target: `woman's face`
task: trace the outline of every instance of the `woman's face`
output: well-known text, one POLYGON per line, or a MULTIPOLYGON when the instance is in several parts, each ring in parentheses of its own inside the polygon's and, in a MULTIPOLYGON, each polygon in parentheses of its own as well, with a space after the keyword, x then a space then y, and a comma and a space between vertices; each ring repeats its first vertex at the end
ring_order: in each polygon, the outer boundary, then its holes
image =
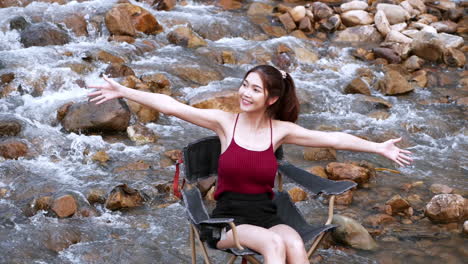
POLYGON ((244 80, 239 89, 240 109, 245 112, 249 112, 261 110, 265 110, 267 108, 266 101, 268 95, 266 89, 264 89, 262 80, 259 74, 255 72, 250 72, 244 80))

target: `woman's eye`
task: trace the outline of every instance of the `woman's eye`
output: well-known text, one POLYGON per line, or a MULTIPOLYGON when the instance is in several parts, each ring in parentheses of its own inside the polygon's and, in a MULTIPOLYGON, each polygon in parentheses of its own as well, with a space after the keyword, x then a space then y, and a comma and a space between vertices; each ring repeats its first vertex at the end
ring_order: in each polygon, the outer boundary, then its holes
POLYGON ((259 89, 254 89, 254 91, 258 93, 262 91, 259 89))

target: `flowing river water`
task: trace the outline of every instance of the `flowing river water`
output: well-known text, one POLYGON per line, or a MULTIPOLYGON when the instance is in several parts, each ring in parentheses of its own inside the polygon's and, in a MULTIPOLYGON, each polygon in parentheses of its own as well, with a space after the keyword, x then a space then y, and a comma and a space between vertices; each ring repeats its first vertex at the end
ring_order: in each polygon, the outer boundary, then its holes
MULTIPOLYGON (((403 136, 402 145, 413 152, 414 165, 399 169, 383 158, 370 154, 339 151, 336 160, 366 160, 378 167, 397 169, 402 173, 378 172, 368 188, 357 190, 351 206, 337 208, 338 213, 348 215, 361 222, 368 216, 379 212, 379 207, 397 193, 404 197, 417 193, 426 204, 432 196, 428 186, 435 183, 448 185, 466 197, 468 190, 468 157, 467 106, 456 104, 451 98, 467 96, 467 90, 459 82, 464 70, 432 66, 434 76, 451 81, 426 88, 417 88, 409 94, 398 96, 386 96, 372 89, 372 95, 389 101, 393 106, 388 111, 390 115, 387 119, 377 119, 370 116, 357 95, 347 95, 342 92, 344 86, 354 78, 359 68, 370 68, 377 77, 383 77, 381 67, 355 59, 351 54, 352 47, 326 42, 322 44, 289 36, 269 37, 246 14, 246 9, 225 11, 208 1, 188 1, 170 11, 156 11, 144 3, 131 1, 152 13, 164 28, 163 33, 144 37, 157 43, 157 49, 142 53, 132 44, 107 41, 109 34, 105 26, 99 30, 91 21, 103 16, 118 1, 72 1, 63 5, 35 2, 25 7, 0 8, 0 74, 13 71, 23 90, 0 99, 0 114, 2 118, 14 118, 21 121, 23 127, 20 137, 27 141, 33 155, 15 160, 0 160, 0 187, 9 191, 0 199, 0 263, 190 263, 188 228, 183 207, 178 201, 162 207, 166 200, 154 187, 155 183, 170 180, 175 170, 174 166, 165 167, 160 164, 164 151, 182 148, 191 141, 213 133, 172 117, 161 115, 158 122, 145 124, 159 136, 157 143, 138 146, 121 134, 109 136, 66 133, 56 119, 57 108, 69 101, 84 101, 89 90, 80 86, 80 80, 89 83, 100 82, 99 77, 108 64, 97 61, 90 63, 87 70, 76 73, 70 65, 82 62, 88 51, 99 49, 111 52, 125 59, 137 76, 150 73, 164 73, 170 81, 173 93, 188 102, 215 92, 236 90, 245 71, 263 61, 262 54, 274 54, 278 45, 283 44, 293 49, 304 48, 320 55, 315 63, 298 62, 290 69, 300 95, 301 113, 298 123, 309 129, 337 130, 379 141, 398 136, 403 136), (87 205, 86 194, 92 188, 108 191, 122 182, 146 193, 150 199, 143 207, 125 211, 111 211, 97 204, 98 216, 60 219, 47 216, 43 210, 29 217, 24 211, 34 198, 46 194, 74 194, 82 205, 87 205), (88 36, 72 36, 72 41, 62 46, 23 47, 19 40, 19 31, 9 29, 9 20, 20 15, 30 21, 58 21, 74 13, 83 13, 88 23, 88 36), (165 37, 175 26, 188 24, 209 42, 206 48, 192 49, 170 44, 165 37), (180 66, 197 68, 218 73, 222 78, 205 84, 196 84, 177 75, 175 69, 180 66), (242 64, 218 64, 208 56, 206 51, 230 50, 239 55, 251 53, 252 57, 242 64), (111 158, 105 165, 92 161, 87 153, 94 153, 103 149, 111 158), (150 165, 146 170, 119 170, 115 169, 139 161, 150 165), (408 192, 402 189, 403 184, 422 181, 423 185, 408 192), (34 95, 33 82, 42 81, 44 89, 41 95, 34 95)), ((461 263, 468 258, 468 240, 458 227, 432 224, 426 217, 403 225, 398 217, 396 222, 387 224, 375 238, 380 248, 373 252, 340 247, 319 250, 323 263, 461 263)), ((298 166, 308 167, 327 163, 304 161, 301 147, 285 146, 286 157, 298 166)), ((297 204, 309 221, 319 221, 325 216, 312 213, 313 208, 326 210, 322 203, 309 199, 297 204)), ((221 263, 225 257, 222 253, 209 251, 215 254, 215 263, 221 263)), ((421 207, 415 209, 415 215, 424 215, 421 207)))

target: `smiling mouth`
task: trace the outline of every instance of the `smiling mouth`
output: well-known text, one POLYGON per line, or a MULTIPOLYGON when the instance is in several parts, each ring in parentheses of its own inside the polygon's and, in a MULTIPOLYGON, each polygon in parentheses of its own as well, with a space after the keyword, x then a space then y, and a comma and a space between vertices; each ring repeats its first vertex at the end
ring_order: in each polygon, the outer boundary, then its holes
POLYGON ((245 105, 249 105, 253 103, 252 102, 245 99, 241 98, 241 103, 245 105))

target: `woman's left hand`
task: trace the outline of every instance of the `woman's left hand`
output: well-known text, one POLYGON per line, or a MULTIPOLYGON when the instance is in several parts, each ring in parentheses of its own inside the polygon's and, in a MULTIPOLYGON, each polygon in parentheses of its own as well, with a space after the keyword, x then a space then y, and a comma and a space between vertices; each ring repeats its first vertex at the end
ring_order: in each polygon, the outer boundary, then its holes
POLYGON ((397 139, 391 139, 382 143, 380 143, 381 145, 381 155, 395 162, 401 166, 403 167, 406 165, 410 165, 413 160, 408 154, 411 154, 411 152, 407 150, 401 149, 394 145, 402 139, 401 137, 397 139))

